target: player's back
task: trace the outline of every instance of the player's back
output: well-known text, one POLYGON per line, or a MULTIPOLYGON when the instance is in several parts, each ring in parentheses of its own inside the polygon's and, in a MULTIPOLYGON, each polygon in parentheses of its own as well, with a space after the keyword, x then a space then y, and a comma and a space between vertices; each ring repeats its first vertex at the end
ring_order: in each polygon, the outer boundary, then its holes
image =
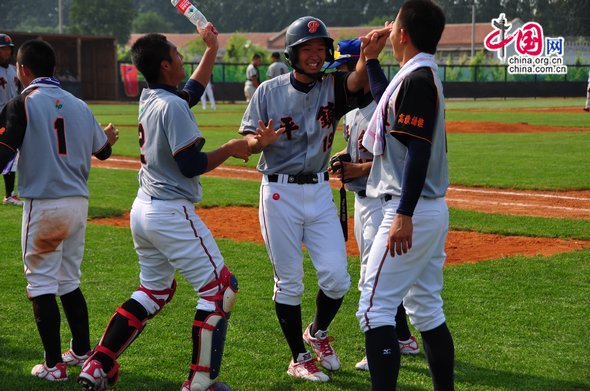
POLYGON ((21 196, 29 198, 58 198, 72 196, 88 196, 87 181, 90 168, 92 154, 102 149, 105 145, 102 130, 86 104, 68 92, 56 86, 43 86, 38 88, 34 87, 19 96, 23 101, 26 111, 26 129, 21 149, 21 155, 18 165, 19 175, 19 189, 21 196))

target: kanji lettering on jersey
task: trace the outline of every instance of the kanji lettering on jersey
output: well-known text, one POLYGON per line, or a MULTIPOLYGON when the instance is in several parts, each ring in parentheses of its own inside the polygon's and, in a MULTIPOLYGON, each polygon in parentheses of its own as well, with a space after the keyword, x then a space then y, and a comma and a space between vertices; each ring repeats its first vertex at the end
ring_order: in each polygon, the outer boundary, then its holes
POLYGON ((294 123, 292 117, 282 117, 281 120, 281 127, 285 127, 285 134, 287 135, 287 139, 290 140, 292 139, 292 131, 300 129, 298 125, 294 123))
POLYGON ((316 119, 320 120, 321 127, 324 128, 332 126, 332 125, 334 121, 334 111, 335 107, 334 103, 330 102, 325 106, 321 106, 319 110, 316 119))

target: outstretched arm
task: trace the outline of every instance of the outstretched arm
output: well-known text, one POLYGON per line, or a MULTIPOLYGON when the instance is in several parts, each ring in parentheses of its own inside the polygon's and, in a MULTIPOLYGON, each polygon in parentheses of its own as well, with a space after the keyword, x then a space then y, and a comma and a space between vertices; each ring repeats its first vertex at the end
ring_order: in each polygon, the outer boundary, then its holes
POLYGON ((260 153, 265 147, 275 142, 282 133, 284 133, 285 129, 284 126, 274 131, 272 118, 270 119, 267 126, 263 121, 259 120, 259 128, 256 129, 256 134, 249 133, 245 136, 248 143, 249 150, 252 154, 256 153, 260 153))

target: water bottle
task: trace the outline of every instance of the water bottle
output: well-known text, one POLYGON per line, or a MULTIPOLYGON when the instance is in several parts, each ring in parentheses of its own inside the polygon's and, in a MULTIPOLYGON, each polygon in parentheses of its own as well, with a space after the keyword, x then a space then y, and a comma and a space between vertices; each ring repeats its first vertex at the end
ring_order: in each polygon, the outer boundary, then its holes
POLYGON ((206 26, 207 20, 203 14, 188 0, 171 0, 172 5, 173 5, 192 23, 202 29, 206 26))

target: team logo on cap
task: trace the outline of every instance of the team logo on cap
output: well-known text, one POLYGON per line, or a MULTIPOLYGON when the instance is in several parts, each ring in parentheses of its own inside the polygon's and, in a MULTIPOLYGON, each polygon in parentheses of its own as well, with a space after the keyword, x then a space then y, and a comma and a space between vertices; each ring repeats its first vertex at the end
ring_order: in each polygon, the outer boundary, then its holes
POLYGON ((319 27, 319 22, 316 20, 310 20, 307 25, 310 33, 314 33, 316 32, 318 27, 319 27))
POLYGON ((13 42, 12 41, 11 39, 8 35, 4 35, 3 39, 5 44, 9 44, 13 42))

